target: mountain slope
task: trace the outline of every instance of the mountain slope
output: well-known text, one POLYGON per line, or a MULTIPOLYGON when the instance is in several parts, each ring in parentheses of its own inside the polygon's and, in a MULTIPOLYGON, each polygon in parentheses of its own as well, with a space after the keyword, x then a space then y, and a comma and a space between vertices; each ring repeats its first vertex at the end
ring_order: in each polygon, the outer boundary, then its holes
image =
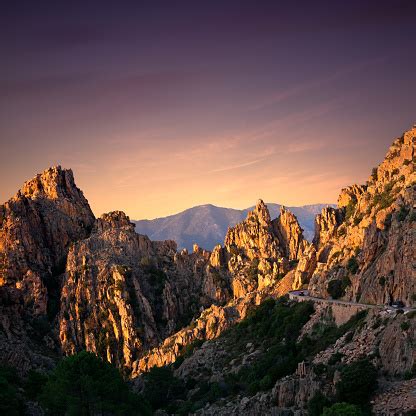
MULTIPOLYGON (((95 219, 81 190, 77 188, 70 170, 51 168, 27 182, 15 196, 0 207, 0 362, 15 367, 23 377, 33 368, 48 371, 61 354, 71 355, 85 349, 114 364, 135 380, 135 386, 144 390, 154 409, 164 408, 169 413, 211 415, 307 414, 306 409, 319 391, 332 401, 339 400, 368 407, 371 391, 357 404, 354 395, 340 396, 338 380, 350 372, 354 377, 343 384, 360 389, 359 381, 364 379, 354 371, 364 364, 364 373, 384 374, 402 383, 404 377, 415 377, 416 324, 413 312, 392 314, 379 307, 384 303, 399 299, 416 310, 416 172, 416 126, 393 142, 385 158, 364 185, 353 185, 341 191, 337 208, 327 207, 316 218, 316 232, 312 243, 305 240, 298 221, 293 213, 281 206, 278 218, 273 219, 262 199, 246 218, 227 230, 223 245, 215 246, 212 252, 195 247, 192 253, 185 250, 178 251, 175 241, 153 241, 137 232, 124 212, 116 211, 95 219), (326 299, 330 297, 350 302, 336 303, 315 299, 313 308, 280 297, 289 291, 307 288, 312 295, 326 299), (147 378, 159 373, 166 380, 167 371, 176 384, 164 394, 157 379, 151 392, 147 378), (367 313, 362 313, 363 304, 374 304, 367 313), (156 403, 164 396, 170 403, 156 403)), ((209 217, 218 225, 225 216, 215 214, 217 207, 207 206, 209 217)), ((209 229, 206 212, 201 213, 202 228, 209 229)), ((272 214, 276 214, 276 205, 271 204, 272 214)))
MULTIPOLYGON (((193 207, 177 214, 152 220, 143 220, 133 221, 136 225, 136 232, 148 235, 151 240, 161 240, 172 239, 176 241, 179 248, 186 248, 191 251, 194 243, 206 249, 210 250, 216 245, 222 243, 226 234, 228 228, 234 226, 245 219, 249 211, 254 210, 254 206, 243 210, 219 207, 210 204, 193 207)), ((296 215, 302 228, 306 239, 311 240, 314 232, 314 221, 315 217, 328 204, 315 204, 296 207, 288 207, 288 209, 296 215)), ((267 203, 272 218, 276 218, 279 215, 281 204, 267 203)))

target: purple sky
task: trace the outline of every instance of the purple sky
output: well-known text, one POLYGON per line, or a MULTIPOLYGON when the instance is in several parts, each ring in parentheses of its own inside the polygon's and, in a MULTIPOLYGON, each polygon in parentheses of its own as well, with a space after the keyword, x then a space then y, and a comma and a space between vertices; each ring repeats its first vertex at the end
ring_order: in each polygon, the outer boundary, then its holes
POLYGON ((0 134, 2 145, 0 156, 0 202, 6 201, 25 181, 51 165, 59 164, 74 170, 77 183, 84 191, 96 215, 115 209, 125 210, 132 218, 149 218, 170 214, 197 204, 207 203, 240 208, 252 205, 258 198, 290 205, 320 202, 334 202, 341 187, 366 180, 373 166, 380 162, 392 140, 416 122, 416 1, 249 2, 219 1, 79 2, 10 2, 0 13, 0 134))

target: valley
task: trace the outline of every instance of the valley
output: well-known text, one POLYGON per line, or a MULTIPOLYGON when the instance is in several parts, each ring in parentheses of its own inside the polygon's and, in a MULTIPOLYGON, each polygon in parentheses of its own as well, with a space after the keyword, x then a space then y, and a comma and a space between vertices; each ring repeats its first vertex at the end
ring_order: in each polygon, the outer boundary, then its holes
MULTIPOLYGON (((76 185, 72 171, 57 166, 49 168, 24 184, 14 197, 0 206, 0 362, 5 367, 13 367, 17 378, 14 396, 30 414, 42 414, 58 405, 44 396, 71 366, 84 362, 96 368, 88 353, 121 374, 130 387, 114 399, 142 405, 138 414, 253 415, 321 415, 325 407, 349 407, 352 414, 370 414, 371 410, 399 406, 386 386, 406 390, 415 376, 416 309, 416 216, 415 205, 416 183, 415 165, 416 130, 415 126, 393 141, 384 160, 372 171, 365 185, 353 185, 341 190, 336 207, 324 206, 315 218, 314 237, 308 241, 296 216, 291 209, 281 206, 273 216, 261 198, 239 221, 230 223, 222 243, 209 250, 194 243, 191 251, 172 240, 153 241, 147 235, 136 233, 137 226, 123 211, 115 211, 95 217, 84 194, 76 185), (32 394, 26 385, 34 376, 39 378, 40 391, 32 394), (396 302, 399 307, 381 307, 396 302)), ((406 395, 406 411, 416 410, 416 402, 406 395)), ((130 414, 132 407, 126 407, 120 414, 130 414)))

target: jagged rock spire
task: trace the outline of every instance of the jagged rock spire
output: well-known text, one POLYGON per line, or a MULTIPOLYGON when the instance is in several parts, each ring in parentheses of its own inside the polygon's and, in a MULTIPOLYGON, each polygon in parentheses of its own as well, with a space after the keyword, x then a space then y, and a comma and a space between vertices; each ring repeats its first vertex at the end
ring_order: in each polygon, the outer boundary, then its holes
POLYGON ((281 247, 283 247, 286 256, 290 260, 297 259, 302 253, 305 247, 306 240, 305 242, 303 235, 303 230, 300 226, 296 216, 290 211, 281 205, 279 217, 273 222, 280 242, 281 247))

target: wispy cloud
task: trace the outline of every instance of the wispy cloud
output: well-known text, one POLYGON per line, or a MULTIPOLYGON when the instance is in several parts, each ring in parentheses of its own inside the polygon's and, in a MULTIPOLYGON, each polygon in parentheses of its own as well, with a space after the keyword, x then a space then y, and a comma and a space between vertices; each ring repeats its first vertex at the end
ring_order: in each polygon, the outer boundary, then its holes
POLYGON ((265 160, 265 158, 261 159, 260 159, 249 161, 247 162, 234 165, 227 166, 220 168, 212 170, 209 172, 207 173, 215 173, 229 171, 246 167, 259 163, 265 160))
POLYGON ((258 111, 270 106, 276 105, 288 99, 308 92, 312 89, 331 83, 348 76, 349 75, 363 70, 365 67, 386 61, 388 57, 381 57, 374 59, 368 60, 357 63, 340 69, 327 76, 308 81, 275 93, 270 95, 249 108, 252 111, 258 111))

